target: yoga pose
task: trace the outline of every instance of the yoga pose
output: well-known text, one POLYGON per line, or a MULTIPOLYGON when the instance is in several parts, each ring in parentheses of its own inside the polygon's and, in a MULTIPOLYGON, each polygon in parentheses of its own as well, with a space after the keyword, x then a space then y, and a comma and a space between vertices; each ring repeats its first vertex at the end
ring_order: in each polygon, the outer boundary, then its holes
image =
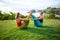
POLYGON ((23 18, 21 18, 21 16, 19 12, 18 12, 16 16, 16 22, 18 27, 21 28, 27 28, 27 27, 29 23, 29 19, 30 21, 29 17, 23 18), (23 22, 22 23, 22 21, 23 21, 23 22))
POLYGON ((34 21, 34 25, 38 27, 42 27, 42 25, 44 17, 43 12, 41 12, 39 17, 35 17, 34 14, 33 16, 31 11, 30 13, 30 17, 31 15, 34 21))

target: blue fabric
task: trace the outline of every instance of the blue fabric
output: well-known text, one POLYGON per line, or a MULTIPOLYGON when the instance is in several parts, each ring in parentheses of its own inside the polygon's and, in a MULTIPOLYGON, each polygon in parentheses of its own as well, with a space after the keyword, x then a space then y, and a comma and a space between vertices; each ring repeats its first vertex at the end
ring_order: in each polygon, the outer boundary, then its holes
MULTIPOLYGON (((34 20, 34 25, 38 27, 42 27, 42 23, 37 19, 37 20, 34 20)), ((36 18, 33 14, 32 17, 34 19, 36 19, 36 18)))

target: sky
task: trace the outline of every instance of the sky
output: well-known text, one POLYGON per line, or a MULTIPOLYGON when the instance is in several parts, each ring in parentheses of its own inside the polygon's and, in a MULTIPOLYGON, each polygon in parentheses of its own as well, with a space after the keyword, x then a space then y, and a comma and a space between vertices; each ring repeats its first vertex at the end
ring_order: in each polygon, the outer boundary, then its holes
POLYGON ((0 0, 0 10, 2 10, 4 12, 10 12, 8 11, 17 12, 28 12, 28 11, 33 9, 40 10, 45 9, 49 7, 60 7, 60 0, 0 0))

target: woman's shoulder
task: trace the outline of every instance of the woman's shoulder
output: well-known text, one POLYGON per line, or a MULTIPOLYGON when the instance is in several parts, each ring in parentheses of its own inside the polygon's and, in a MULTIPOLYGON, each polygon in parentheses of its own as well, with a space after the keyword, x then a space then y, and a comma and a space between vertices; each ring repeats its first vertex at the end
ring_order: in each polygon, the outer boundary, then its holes
POLYGON ((16 18, 16 20, 20 20, 20 18, 16 18))

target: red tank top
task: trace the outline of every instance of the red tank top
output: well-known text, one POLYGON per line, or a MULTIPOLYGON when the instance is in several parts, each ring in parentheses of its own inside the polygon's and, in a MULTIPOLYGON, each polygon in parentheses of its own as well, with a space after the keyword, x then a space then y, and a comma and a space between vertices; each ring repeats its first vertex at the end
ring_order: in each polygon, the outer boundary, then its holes
POLYGON ((21 19, 16 19, 17 26, 20 27, 22 24, 20 20, 21 19))

